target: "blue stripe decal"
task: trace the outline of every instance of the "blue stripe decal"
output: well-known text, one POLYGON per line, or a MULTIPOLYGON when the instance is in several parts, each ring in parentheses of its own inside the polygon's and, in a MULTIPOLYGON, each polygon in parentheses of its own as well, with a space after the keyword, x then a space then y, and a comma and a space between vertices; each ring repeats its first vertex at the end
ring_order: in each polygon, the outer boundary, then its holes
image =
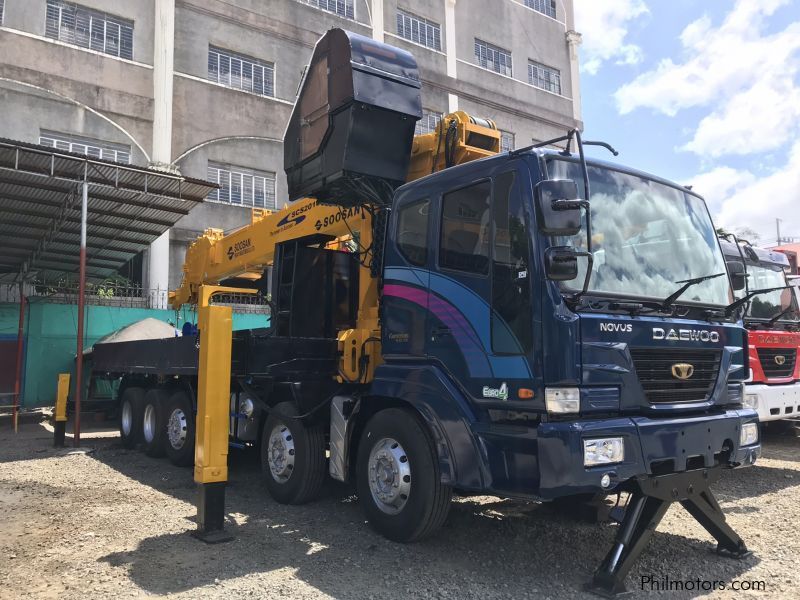
MULTIPOLYGON (((519 379, 532 377, 529 363, 524 356, 494 356, 491 351, 491 338, 490 323, 491 309, 488 303, 471 289, 448 277, 423 269, 400 267, 385 268, 385 279, 395 280, 414 285, 425 287, 425 280, 430 277, 430 289, 442 298, 452 303, 457 299, 457 308, 465 317, 477 334, 484 351, 489 359, 494 377, 499 378, 519 379)), ((509 338, 516 339, 512 332, 506 331, 509 338)), ((499 319, 503 326, 507 327, 504 321, 499 319)))

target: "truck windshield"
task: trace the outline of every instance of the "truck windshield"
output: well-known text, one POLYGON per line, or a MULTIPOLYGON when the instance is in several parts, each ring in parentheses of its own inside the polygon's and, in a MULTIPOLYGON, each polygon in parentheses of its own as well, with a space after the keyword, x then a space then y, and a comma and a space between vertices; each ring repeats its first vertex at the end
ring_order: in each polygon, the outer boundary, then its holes
MULTIPOLYGON (((589 294, 663 300, 677 290, 683 281, 698 277, 726 272, 726 267, 707 208, 701 199, 681 189, 634 175, 596 166, 590 166, 593 266, 589 286, 589 294)), ((691 302, 712 305, 726 305, 733 299, 728 277, 716 277, 692 286, 680 297, 679 303, 691 302)), ((571 179, 577 182, 579 191, 583 189, 583 179, 579 163, 552 158, 548 163, 548 176, 552 179, 571 179)), ((586 248, 586 227, 578 235, 557 241, 581 250, 586 248)), ((565 285, 574 290, 584 279, 588 261, 581 257, 578 277, 565 285)))
MULTIPOLYGON (((747 316, 758 319, 771 319, 787 309, 798 308, 793 289, 785 289, 759 295, 752 298, 747 316)), ((748 282, 748 290, 753 290, 773 288, 787 285, 785 275, 781 265, 752 264, 748 262, 747 266, 748 282)), ((797 322, 800 318, 795 312, 787 312, 778 320, 797 322)), ((735 292, 737 297, 743 297, 746 292, 743 290, 735 292)))

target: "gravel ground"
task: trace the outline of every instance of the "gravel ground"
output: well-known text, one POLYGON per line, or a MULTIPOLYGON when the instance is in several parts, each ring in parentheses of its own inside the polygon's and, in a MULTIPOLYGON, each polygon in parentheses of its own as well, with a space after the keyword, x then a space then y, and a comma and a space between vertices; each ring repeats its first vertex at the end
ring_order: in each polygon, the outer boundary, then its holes
MULTIPOLYGON (((46 424, 26 424, 16 436, 6 422, 0 422, 0 598, 116 598, 166 595, 179 598, 459 598, 582 598, 581 587, 611 545, 616 526, 575 523, 545 505, 486 497, 457 499, 443 530, 432 540, 404 546, 387 541, 369 529, 349 488, 331 484, 320 501, 301 507, 279 506, 266 495, 256 458, 248 454, 232 454, 227 506, 234 542, 209 547, 190 536, 195 513, 192 472, 120 447, 116 433, 97 430, 83 434, 88 453, 52 449, 52 430, 46 424)), ((800 439, 772 435, 765 440, 764 455, 757 467, 726 473, 714 489, 728 519, 755 554, 741 562, 712 555, 712 538, 678 506, 671 508, 628 581, 639 595, 655 594, 640 592, 640 576, 652 576, 654 580, 763 581, 767 592, 668 592, 669 597, 798 597, 800 540, 795 524, 800 517, 800 439)))

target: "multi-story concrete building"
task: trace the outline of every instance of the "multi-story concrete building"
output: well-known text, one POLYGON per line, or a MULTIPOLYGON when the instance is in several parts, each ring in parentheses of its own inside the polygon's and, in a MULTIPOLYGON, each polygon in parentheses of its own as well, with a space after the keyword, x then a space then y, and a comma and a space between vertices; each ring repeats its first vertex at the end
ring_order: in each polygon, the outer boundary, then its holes
POLYGON ((555 137, 580 124, 577 52, 580 36, 573 30, 573 0, 217 0, 0 0, 0 137, 43 144, 113 160, 180 170, 184 175, 218 181, 223 187, 153 245, 129 274, 152 288, 178 285, 185 248, 205 227, 232 229, 250 221, 250 207, 281 208, 287 197, 281 141, 305 64, 318 37, 331 27, 341 27, 411 50, 421 67, 425 115, 417 131, 431 131, 441 114, 460 109, 495 121, 503 133, 503 146, 509 148, 555 137))

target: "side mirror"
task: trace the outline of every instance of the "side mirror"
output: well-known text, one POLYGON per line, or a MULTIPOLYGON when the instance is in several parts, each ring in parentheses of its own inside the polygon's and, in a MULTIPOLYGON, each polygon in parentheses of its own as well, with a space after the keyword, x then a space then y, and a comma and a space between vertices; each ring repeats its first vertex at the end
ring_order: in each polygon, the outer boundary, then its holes
POLYGON ((744 264, 740 261, 728 261, 727 266, 733 288, 736 291, 742 290, 746 288, 746 280, 747 276, 744 264))
POLYGON ((555 236, 572 236, 578 234, 581 229, 582 218, 581 207, 586 205, 585 201, 579 199, 576 181, 570 180, 545 180, 538 183, 536 187, 537 212, 539 229, 546 235, 555 236))
POLYGON ((566 246, 557 246, 549 248, 545 254, 545 272, 548 279, 555 281, 570 281, 576 279, 578 275, 578 256, 573 248, 566 246))

